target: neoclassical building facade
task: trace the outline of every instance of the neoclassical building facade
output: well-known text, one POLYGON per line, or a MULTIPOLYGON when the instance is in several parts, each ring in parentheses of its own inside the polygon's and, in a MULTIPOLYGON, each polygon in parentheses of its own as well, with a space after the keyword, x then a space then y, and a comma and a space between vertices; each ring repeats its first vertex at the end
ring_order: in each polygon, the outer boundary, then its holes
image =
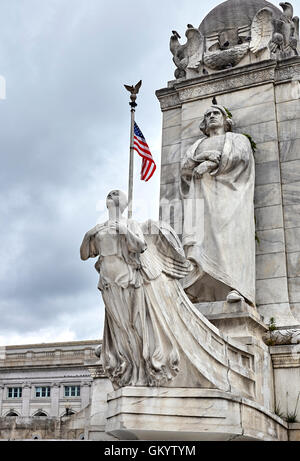
POLYGON ((0 355, 0 416, 39 417, 58 418, 76 413, 88 406, 91 400, 91 392, 92 378, 88 367, 96 363, 98 359, 95 355, 95 348, 100 344, 100 340, 83 341, 27 345, 8 346, 1 348, 0 355))

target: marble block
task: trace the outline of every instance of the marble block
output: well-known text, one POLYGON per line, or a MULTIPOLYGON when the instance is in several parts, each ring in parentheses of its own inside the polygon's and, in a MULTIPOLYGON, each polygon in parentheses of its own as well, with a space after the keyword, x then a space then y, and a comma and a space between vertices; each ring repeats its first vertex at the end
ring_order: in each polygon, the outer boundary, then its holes
POLYGON ((281 142, 280 143, 280 158, 281 162, 285 162, 295 160, 299 160, 300 158, 300 138, 296 139, 294 139, 281 142))
POLYGON ((296 204, 298 205, 287 205, 284 207, 285 221, 285 227, 286 229, 293 228, 299 228, 300 226, 300 204, 296 204))
POLYGON ((256 280, 256 299, 257 305, 273 304, 280 303, 288 303, 289 300, 287 284, 287 280, 285 276, 280 278, 276 278, 261 280, 256 280))
POLYGON ((272 357, 274 372, 274 378, 276 398, 277 405, 285 416, 286 414, 296 412, 296 419, 298 422, 300 417, 299 396, 299 385, 296 384, 300 382, 300 344, 295 345, 286 345, 270 347, 270 353, 272 357))
POLYGON ((286 229, 286 249, 287 253, 300 251, 300 228, 299 227, 295 228, 286 229))
POLYGON ((295 182, 300 181, 300 158, 299 160, 295 160, 287 162, 282 162, 281 165, 282 183, 285 184, 289 184, 295 182))
POLYGON ((300 277, 292 277, 294 278, 289 278, 288 283, 289 288, 290 302, 293 303, 300 303, 300 277))
POLYGON ((283 122, 288 120, 292 120, 299 119, 300 117, 300 107, 299 100, 297 99, 295 100, 294 100, 277 104, 277 118, 278 122, 283 122))
POLYGON ((264 143, 272 141, 277 140, 277 125, 275 121, 271 121, 255 124, 242 126, 238 126, 237 132, 241 133, 245 133, 250 135, 256 143, 264 143))
POLYGON ((181 136, 181 127, 182 126, 178 125, 177 126, 173 126, 166 128, 163 129, 162 144, 164 146, 176 144, 180 142, 181 136))
POLYGON ((178 180, 180 168, 180 164, 178 161, 177 163, 173 163, 166 165, 162 165, 161 168, 161 183, 162 185, 177 182, 178 180))
POLYGON ((106 428, 106 432, 123 440, 211 441, 250 440, 282 440, 287 440, 287 423, 261 406, 231 393, 210 389, 193 389, 181 388, 169 389, 165 388, 125 387, 108 395, 108 412, 106 428))
POLYGON ((274 206, 269 206, 260 208, 256 208, 255 212, 256 220, 256 231, 283 228, 283 218, 282 209, 281 205, 276 205, 274 206))
POLYGON ((277 183, 278 185, 280 182, 280 171, 279 162, 280 161, 277 160, 273 161, 256 164, 256 173, 255 178, 256 188, 258 186, 277 183))
POLYGON ((287 256, 287 260, 288 276, 291 277, 300 277, 300 252, 296 252, 292 253, 288 253, 287 256))
POLYGON ((273 229, 257 231, 256 252, 257 255, 261 254, 276 253, 285 251, 285 242, 284 231, 281 227, 277 229, 273 229))
POLYGON ((269 101, 265 103, 260 101, 255 105, 248 106, 246 103, 245 106, 238 109, 234 109, 230 104, 229 108, 233 115, 233 117, 236 122, 235 126, 240 127, 247 126, 260 123, 265 123, 271 121, 275 121, 276 117, 275 106, 274 102, 272 103, 269 101))
POLYGON ((264 163, 274 161, 278 161, 279 155, 278 142, 274 140, 273 141, 269 141, 262 143, 255 143, 257 144, 257 148, 254 155, 256 165, 257 164, 264 163))
POLYGON ((162 148, 161 161, 161 166, 170 164, 180 162, 181 158, 181 144, 179 143, 177 144, 170 145, 162 148))
POLYGON ((277 205, 281 205, 281 190, 280 183, 273 184, 269 184, 257 185, 255 189, 255 194, 254 198, 255 208, 270 206, 277 205))
POLYGON ((279 138, 281 142, 284 141, 289 141, 293 139, 297 139, 300 138, 300 118, 296 119, 281 122, 278 124, 278 128, 279 138))
POLYGON ((284 327, 291 326, 293 327, 299 324, 299 322, 295 316, 293 312, 289 303, 283 303, 260 305, 258 306, 258 310, 265 324, 269 324, 271 318, 275 319, 276 327, 284 327))
POLYGON ((282 192, 283 204, 286 205, 299 205, 300 203, 300 181, 296 182, 295 182, 288 184, 284 184, 282 187, 282 192))
POLYGON ((288 101, 298 100, 300 97, 300 82, 297 80, 295 80, 290 82, 277 85, 275 87, 276 103, 280 103, 288 101))
POLYGON ((163 129, 165 128, 169 128, 169 127, 181 125, 181 109, 179 108, 175 108, 177 109, 171 109, 167 111, 163 112, 163 129))
POLYGON ((221 302, 199 303, 194 306, 213 324, 224 334, 229 336, 230 338, 255 337, 261 340, 263 334, 266 332, 267 328, 261 319, 256 309, 246 303, 245 301, 233 303, 221 302))
POLYGON ((285 277, 287 275, 286 270, 286 256, 284 252, 276 253, 256 255, 256 280, 277 278, 281 277, 285 277))

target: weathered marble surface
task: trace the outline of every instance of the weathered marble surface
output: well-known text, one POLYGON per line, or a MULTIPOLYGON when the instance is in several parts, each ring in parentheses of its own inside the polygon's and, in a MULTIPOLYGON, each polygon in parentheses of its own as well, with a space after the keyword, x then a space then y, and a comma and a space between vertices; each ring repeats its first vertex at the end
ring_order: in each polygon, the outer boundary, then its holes
MULTIPOLYGON (((299 421, 300 416, 299 393, 299 387, 297 384, 300 380, 300 351, 299 344, 291 344, 287 345, 278 345, 270 347, 270 352, 272 359, 274 371, 274 381, 277 406, 285 417, 290 413, 295 412, 297 421, 299 421)), ((296 335, 294 339, 296 340, 296 335)))
POLYGON ((298 329, 292 329, 292 328, 287 330, 285 329, 278 329, 274 331, 270 331, 265 334, 263 338, 265 343, 268 345, 273 345, 271 346, 279 345, 300 344, 300 328, 298 329))
MULTIPOLYGON (((178 308, 183 305, 186 310, 193 309, 177 280, 185 276, 189 270, 189 264, 185 257, 179 241, 173 230, 167 225, 151 223, 145 223, 144 228, 132 220, 126 220, 122 215, 127 206, 127 195, 115 189, 107 195, 108 221, 95 227, 86 233, 80 249, 81 258, 85 260, 91 257, 99 257, 95 266, 100 275, 98 287, 102 294, 105 306, 105 322, 101 355, 101 365, 116 388, 128 385, 147 385, 152 386, 167 385, 180 373, 179 381, 185 380, 182 368, 186 358, 180 355, 178 345, 170 326, 169 316, 172 316, 173 299, 177 298, 178 308)), ((195 369, 193 381, 191 377, 191 386, 201 383, 201 376, 195 369)), ((191 352, 188 346, 180 345, 188 360, 191 352)), ((193 318, 193 311, 188 314, 193 318)))
MULTIPOLYGON (((168 89, 157 91, 164 117, 176 103, 177 111, 181 111, 181 125, 190 136, 180 140, 182 157, 197 139, 197 130, 201 120, 201 115, 210 102, 213 96, 217 97, 218 103, 228 108, 237 122, 234 129, 251 135, 258 146, 255 153, 256 173, 255 207, 256 221, 256 233, 259 240, 256 244, 256 254, 262 254, 300 251, 298 184, 298 164, 287 164, 300 159, 299 120, 291 118, 298 113, 300 90, 300 57, 293 57, 280 62, 268 61, 225 70, 217 73, 179 82, 170 82, 168 89), (263 114, 262 108, 269 104, 268 118, 275 118, 263 123, 255 123, 255 110, 260 121, 263 114), (246 116, 248 110, 251 115, 248 122, 239 123, 238 117, 248 120, 246 116), (284 113, 287 108, 287 117, 284 113)), ((290 280, 290 275, 295 269, 287 267, 292 263, 291 258, 286 258, 286 277, 278 277, 279 290, 275 289, 271 297, 269 285, 262 282, 258 283, 256 289, 260 300, 267 300, 266 304, 258 304, 258 310, 267 318, 268 307, 276 318, 279 325, 295 324, 296 320, 291 314, 291 310, 298 312, 297 301, 297 281, 290 280), (288 290, 288 282, 294 300, 289 310, 286 296, 288 290), (283 288, 283 295, 279 292, 283 288), (278 310, 277 315, 274 305, 278 310)), ((169 192, 162 185, 162 197, 180 198, 179 184, 176 180, 169 192)), ((262 272, 259 266, 258 273, 262 272)), ((271 281, 270 286, 276 283, 271 281)))
POLYGON ((260 208, 256 208, 255 212, 256 220, 256 228, 258 231, 262 230, 277 229, 283 227, 283 214, 281 205, 274 205, 276 206, 271 206, 260 208))
MULTIPOLYGON (((256 185, 255 191, 255 195, 254 200, 255 208, 259 208, 269 206, 277 205, 281 205, 282 200, 281 191, 281 187, 280 183, 272 183, 270 184, 266 184, 256 185)), ((265 178, 261 175, 261 181, 264 182, 265 178)))
POLYGON ((285 102, 290 101, 296 100, 300 98, 300 82, 296 79, 292 81, 287 83, 283 83, 276 86, 275 89, 276 100, 278 104, 285 102))
POLYGON ((277 229, 273 229, 257 231, 257 237, 260 242, 256 242, 256 255, 264 254, 285 252, 285 241, 284 230, 281 228, 277 229))
MULTIPOLYGON (((286 276, 279 278, 275 278, 259 280, 256 281, 256 300, 258 305, 262 305, 279 303, 288 303, 289 299, 286 276)), ((280 310, 276 316, 276 320, 280 315, 280 310)))
MULTIPOLYGON (((254 284, 255 272, 254 210, 253 203, 255 170, 253 154, 248 138, 242 134, 230 133, 233 122, 222 105, 214 105, 206 111, 200 128, 206 136, 197 140, 187 151, 182 160, 181 169, 184 216, 183 244, 187 256, 199 270, 199 276, 187 281, 184 285, 186 291, 194 302, 225 300, 225 287, 227 287, 227 295, 234 289, 251 303, 255 305, 255 289, 254 284), (195 223, 193 228, 187 225, 192 219, 195 223), (203 222, 203 232, 198 232, 203 222)), ((199 119, 186 121, 186 127, 182 126, 182 138, 191 136, 191 132, 186 134, 186 129, 196 125, 199 132, 199 119)))
POLYGON ((286 162, 300 159, 300 138, 298 139, 292 139, 288 141, 280 142, 280 159, 282 162, 286 162))
POLYGON ((269 324, 271 319, 276 319, 276 326, 285 328, 287 325, 292 326, 300 324, 300 320, 297 320, 295 313, 292 307, 289 302, 278 302, 274 304, 269 303, 259 306, 259 312, 265 324, 269 324))
POLYGON ((265 404, 266 398, 264 391, 257 396, 259 386, 254 377, 254 354, 241 345, 233 343, 207 320, 191 303, 178 282, 190 272, 191 265, 185 256, 180 241, 170 226, 162 222, 156 223, 150 220, 141 225, 132 220, 126 220, 122 215, 127 205, 126 195, 120 191, 114 190, 107 195, 107 205, 109 218, 105 223, 99 224, 86 233, 81 246, 80 253, 83 260, 99 256, 95 266, 100 275, 98 287, 101 292, 105 306, 105 321, 100 360, 100 364, 116 389, 126 386, 148 386, 214 388, 230 391, 238 390, 241 395, 254 399, 259 397, 265 404))
POLYGON ((286 276, 286 256, 284 252, 280 253, 275 253, 260 255, 256 255, 256 280, 284 277, 286 276))
POLYGON ((295 204, 297 205, 300 204, 300 180, 299 182, 295 182, 288 184, 284 184, 282 187, 282 194, 283 202, 284 206, 295 204))
POLYGON ((277 161, 278 163, 279 155, 278 142, 274 140, 273 141, 269 141, 257 144, 257 149, 255 153, 255 161, 256 165, 273 161, 277 161))
POLYGON ((106 429, 108 433, 124 439, 157 440, 191 440, 196 441, 255 440, 279 440, 283 441, 287 440, 287 423, 261 406, 230 392, 222 392, 217 390, 201 389, 166 389, 130 388, 126 387, 108 395, 108 415, 106 429))
POLYGON ((170 40, 170 50, 173 55, 173 61, 176 66, 175 78, 181 80, 195 77, 200 74, 212 74, 223 69, 233 68, 251 63, 272 59, 280 61, 292 56, 298 56, 299 48, 299 19, 293 17, 293 6, 288 2, 280 3, 283 13, 271 3, 263 0, 251 0, 247 1, 235 0, 228 0, 215 7, 204 19, 198 29, 188 23, 186 33, 187 43, 181 44, 179 40, 181 38, 177 31, 173 30, 170 40))

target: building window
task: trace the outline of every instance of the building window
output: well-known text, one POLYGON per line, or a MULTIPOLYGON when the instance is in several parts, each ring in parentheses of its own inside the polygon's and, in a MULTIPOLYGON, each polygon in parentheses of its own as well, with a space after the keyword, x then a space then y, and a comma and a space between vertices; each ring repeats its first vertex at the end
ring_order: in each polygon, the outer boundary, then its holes
POLYGON ((9 387, 8 390, 8 398, 21 398, 22 396, 22 387, 9 387))
POLYGON ((44 386, 42 387, 36 387, 35 390, 35 397, 50 397, 50 387, 48 386, 44 386))
POLYGON ((37 417, 47 417, 47 415, 43 410, 39 410, 32 416, 37 417))
POLYGON ((65 386, 64 389, 64 396, 67 397, 79 397, 80 395, 80 386, 65 386))

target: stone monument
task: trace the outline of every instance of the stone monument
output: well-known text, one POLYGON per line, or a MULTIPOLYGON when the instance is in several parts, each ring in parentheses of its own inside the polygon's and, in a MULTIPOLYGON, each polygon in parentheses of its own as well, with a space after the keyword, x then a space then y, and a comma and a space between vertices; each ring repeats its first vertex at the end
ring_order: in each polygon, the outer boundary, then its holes
POLYGON ((206 111, 200 127, 205 136, 196 141, 186 152, 181 163, 181 174, 183 183, 182 194, 185 216, 195 220, 194 225, 184 226, 182 239, 186 255, 195 265, 194 273, 185 282, 185 288, 193 302, 226 300, 230 303, 246 299, 250 305, 255 306, 255 234, 254 211, 254 187, 255 173, 254 158, 249 139, 244 135, 232 132, 232 120, 222 106, 214 105, 206 111), (203 236, 198 235, 199 223, 203 225, 203 236))
POLYGON ((290 3, 280 3, 281 10, 266 0, 228 0, 212 10, 197 28, 189 24, 186 33, 187 42, 181 45, 178 31, 171 32, 170 48, 176 68, 175 79, 156 93, 163 113, 160 222, 139 223, 121 217, 126 205, 126 196, 119 191, 112 191, 107 198, 109 220, 86 233, 81 248, 81 259, 99 256, 95 266, 100 274, 99 286, 105 303, 106 315, 103 342, 99 363, 112 382, 115 390, 108 395, 106 432, 120 439, 167 440, 300 440, 300 429, 291 422, 299 419, 300 343, 299 237, 300 221, 299 175, 300 167, 300 91, 299 22, 290 3))

